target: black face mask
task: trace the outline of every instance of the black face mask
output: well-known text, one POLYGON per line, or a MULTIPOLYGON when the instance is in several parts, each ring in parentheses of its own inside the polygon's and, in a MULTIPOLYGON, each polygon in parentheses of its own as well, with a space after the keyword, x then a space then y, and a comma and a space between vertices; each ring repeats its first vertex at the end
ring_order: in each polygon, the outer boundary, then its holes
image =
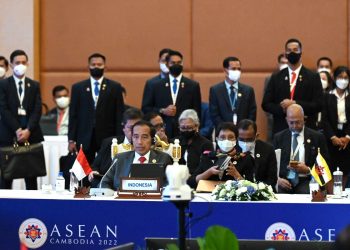
POLYGON ((175 77, 179 76, 181 74, 183 70, 183 66, 179 64, 175 64, 171 66, 170 65, 169 70, 170 74, 175 77))
POLYGON ((103 76, 104 72, 104 68, 100 69, 102 68, 90 68, 90 75, 95 78, 101 78, 103 76))
POLYGON ((196 132, 197 131, 194 130, 190 131, 180 131, 180 135, 186 140, 188 140, 195 136, 196 132))
POLYGON ((289 62, 293 65, 297 64, 300 60, 301 56, 302 53, 298 53, 292 52, 288 54, 286 54, 286 56, 289 62))

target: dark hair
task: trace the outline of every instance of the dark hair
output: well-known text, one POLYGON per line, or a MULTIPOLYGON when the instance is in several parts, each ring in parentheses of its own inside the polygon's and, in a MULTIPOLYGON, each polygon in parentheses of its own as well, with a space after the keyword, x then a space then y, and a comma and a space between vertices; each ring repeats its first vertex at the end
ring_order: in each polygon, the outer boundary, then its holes
POLYGON ((0 61, 4 60, 3 61, 5 62, 5 66, 8 67, 9 63, 7 59, 3 56, 0 56, 0 61))
POLYGON ((238 134, 238 131, 236 126, 231 122, 223 122, 219 124, 216 130, 216 136, 218 136, 220 132, 220 131, 224 130, 228 130, 232 131, 235 135, 237 138, 238 134))
POLYGON ((125 125, 127 122, 129 120, 142 119, 143 115, 143 114, 140 109, 134 108, 128 108, 128 109, 124 111, 122 121, 122 125, 125 125))
POLYGON ((350 72, 348 67, 344 66, 338 66, 334 71, 334 80, 336 80, 336 79, 341 73, 346 72, 346 73, 350 79, 350 72))
POLYGON ((168 48, 163 48, 165 49, 160 50, 159 54, 159 58, 160 58, 164 55, 162 54, 168 53, 172 50, 168 48))
POLYGON ((62 85, 58 85, 54 87, 52 91, 52 95, 55 96, 56 93, 61 91, 64 90, 66 90, 69 94, 69 92, 68 88, 62 85))
POLYGON ((229 62, 233 61, 237 61, 241 64, 240 60, 236 57, 230 56, 232 57, 228 57, 224 59, 223 63, 223 67, 227 69, 229 66, 229 62))
POLYGON ((299 46, 302 51, 302 46, 301 42, 297 39, 295 38, 291 38, 290 40, 289 38, 285 44, 285 49, 287 49, 287 45, 290 43, 298 43, 299 46))
POLYGON ((16 50, 12 52, 10 56, 10 62, 12 63, 13 61, 16 56, 25 56, 27 61, 28 61, 28 57, 26 53, 24 52, 26 51, 20 50, 16 50))
POLYGON ((280 63, 280 61, 284 56, 285 58, 285 54, 284 53, 280 53, 282 54, 279 54, 277 58, 277 62, 280 63))
POLYGON ((106 57, 103 55, 99 53, 93 53, 93 54, 89 56, 88 61, 89 64, 92 58, 102 58, 105 63, 106 61, 106 57))
POLYGON ((328 57, 322 57, 318 59, 317 62, 317 67, 319 67, 319 65, 320 61, 325 60, 329 62, 330 64, 331 69, 333 67, 333 63, 331 59, 328 57))
POLYGON ((126 96, 127 94, 127 92, 124 86, 121 86, 121 90, 124 95, 126 96))
POLYGON ((327 88, 324 90, 327 92, 335 87, 334 84, 334 82, 331 75, 328 71, 322 71, 318 73, 325 73, 327 78, 328 84, 327 88))
POLYGON ((169 61, 172 55, 173 56, 178 56, 182 59, 183 59, 183 55, 178 51, 173 50, 169 50, 168 55, 166 57, 166 62, 170 62, 169 61))
POLYGON ((255 122, 249 119, 244 119, 240 121, 237 126, 239 131, 239 129, 246 130, 248 130, 250 126, 251 127, 252 126, 255 133, 257 132, 257 126, 255 122))
POLYGON ((144 114, 143 120, 150 122, 151 120, 158 116, 160 116, 158 113, 154 112, 151 112, 147 113, 145 116, 144 114))
POLYGON ((141 120, 137 122, 132 126, 132 136, 134 132, 133 131, 136 126, 146 126, 150 128, 150 134, 153 142, 153 140, 156 134, 156 130, 150 122, 143 120, 141 120))

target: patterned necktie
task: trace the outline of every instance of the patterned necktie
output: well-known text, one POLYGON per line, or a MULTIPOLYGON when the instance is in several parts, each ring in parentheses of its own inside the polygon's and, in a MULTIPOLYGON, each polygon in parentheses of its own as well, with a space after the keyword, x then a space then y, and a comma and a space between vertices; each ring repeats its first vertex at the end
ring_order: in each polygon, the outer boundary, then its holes
POLYGON ((174 83, 173 86, 173 93, 175 96, 177 89, 177 79, 174 79, 173 82, 174 83))
POLYGON ((235 105, 236 99, 235 90, 233 85, 231 85, 230 88, 230 98, 232 110, 235 110, 235 105))
MULTIPOLYGON (((289 179, 293 187, 297 186, 299 182, 299 178, 298 173, 294 170, 290 169, 288 173, 287 179, 289 179)), ((299 135, 298 133, 294 133, 292 136, 292 144, 293 154, 294 158, 292 160, 298 161, 299 159, 299 149, 298 151, 295 155, 295 152, 298 144, 297 139, 297 138, 299 135)))
POLYGON ((18 84, 19 86, 18 90, 20 98, 23 92, 23 90, 22 86, 23 82, 21 80, 18 84))
POLYGON ((142 156, 140 157, 138 158, 140 159, 138 159, 141 164, 144 164, 145 160, 146 162, 146 157, 142 156))
POLYGON ((295 151, 297 147, 298 143, 297 138, 299 135, 298 133, 294 133, 292 139, 292 146, 293 150, 294 158, 293 160, 299 161, 299 149, 298 152, 295 154, 295 151))

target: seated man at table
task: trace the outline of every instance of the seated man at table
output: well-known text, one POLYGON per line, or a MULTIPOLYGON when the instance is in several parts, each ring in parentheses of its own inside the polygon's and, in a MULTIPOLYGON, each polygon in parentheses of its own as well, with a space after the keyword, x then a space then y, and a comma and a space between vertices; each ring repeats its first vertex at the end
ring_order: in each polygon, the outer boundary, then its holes
POLYGON ((274 188, 277 182, 277 164, 275 152, 273 146, 261 140, 257 139, 258 135, 257 130, 257 126, 255 122, 248 119, 244 119, 239 122, 238 127, 238 145, 241 152, 246 153, 250 153, 254 160, 254 177, 257 181, 261 181, 267 184, 272 186, 274 188))
POLYGON ((118 144, 118 148, 117 153, 127 152, 133 150, 133 147, 131 143, 131 129, 134 124, 142 119, 143 114, 140 109, 134 108, 130 108, 123 112, 123 117, 122 122, 124 135, 116 137, 109 137, 103 140, 99 151, 92 165, 92 171, 89 175, 89 180, 93 188, 97 187, 101 179, 101 175, 103 175, 106 173, 112 162, 111 148, 113 139, 117 139, 118 144))
POLYGON ((275 149, 281 149, 281 154, 280 169, 278 181, 278 192, 282 193, 303 194, 309 194, 310 168, 312 168, 315 163, 319 148, 321 154, 328 163, 329 156, 325 138, 321 133, 304 126, 304 112, 302 107, 297 104, 292 104, 287 109, 286 114, 286 118, 289 128, 277 133, 274 138, 274 145, 275 149))
POLYGON ((172 163, 172 159, 168 154, 155 150, 151 149, 152 143, 154 140, 155 134, 155 130, 153 126, 148 122, 142 120, 134 124, 132 128, 132 142, 134 147, 133 151, 126 152, 118 154, 115 156, 109 169, 103 177, 100 186, 103 188, 108 188, 116 190, 119 188, 120 182, 120 177, 128 177, 130 173, 131 168, 131 164, 136 163, 144 164, 147 163, 160 163, 166 166, 172 163))
POLYGON ((253 181, 254 177, 254 158, 249 154, 239 153, 236 148, 237 134, 238 134, 236 126, 231 122, 224 122, 219 124, 217 131, 217 138, 218 152, 212 151, 213 152, 205 151, 202 155, 200 161, 199 166, 191 176, 187 182, 192 188, 196 188, 197 184, 200 180, 208 180, 219 181, 247 179, 248 180, 253 181))

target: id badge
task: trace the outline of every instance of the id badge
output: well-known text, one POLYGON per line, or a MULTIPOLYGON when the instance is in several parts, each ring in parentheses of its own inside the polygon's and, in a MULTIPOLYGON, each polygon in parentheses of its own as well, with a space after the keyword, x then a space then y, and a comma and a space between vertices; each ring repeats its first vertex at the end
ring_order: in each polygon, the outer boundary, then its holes
POLYGON ((233 115, 233 124, 236 125, 237 123, 237 115, 235 112, 233 115))
POLYGON ((23 116, 27 115, 26 114, 26 110, 24 108, 20 107, 18 109, 18 115, 23 116))

